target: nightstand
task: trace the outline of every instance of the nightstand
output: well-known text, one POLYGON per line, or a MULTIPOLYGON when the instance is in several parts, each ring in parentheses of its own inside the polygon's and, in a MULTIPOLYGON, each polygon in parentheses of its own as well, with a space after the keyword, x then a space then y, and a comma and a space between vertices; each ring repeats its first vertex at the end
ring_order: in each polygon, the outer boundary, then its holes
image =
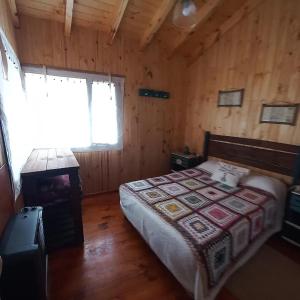
POLYGON ((192 168, 198 165, 202 162, 202 158, 203 157, 192 154, 176 153, 172 153, 171 156, 171 167, 172 171, 178 171, 187 169, 192 168))
POLYGON ((300 247, 300 191, 298 186, 298 189, 295 189, 289 192, 287 204, 286 213, 283 226, 282 238, 286 240, 291 243, 300 247))

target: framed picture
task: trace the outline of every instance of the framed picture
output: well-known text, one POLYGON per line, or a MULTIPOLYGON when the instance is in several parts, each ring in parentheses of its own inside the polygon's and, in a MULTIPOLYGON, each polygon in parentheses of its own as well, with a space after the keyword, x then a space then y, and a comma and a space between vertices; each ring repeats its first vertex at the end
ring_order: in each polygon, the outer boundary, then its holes
POLYGON ((230 106, 234 106, 241 107, 242 105, 244 93, 244 89, 240 89, 236 90, 220 91, 219 90, 218 105, 219 107, 230 106))
POLYGON ((284 105, 284 104, 281 105, 263 104, 261 112, 260 121, 260 123, 267 123, 282 124, 295 125, 296 123, 297 116, 298 110, 298 104, 288 104, 284 105))

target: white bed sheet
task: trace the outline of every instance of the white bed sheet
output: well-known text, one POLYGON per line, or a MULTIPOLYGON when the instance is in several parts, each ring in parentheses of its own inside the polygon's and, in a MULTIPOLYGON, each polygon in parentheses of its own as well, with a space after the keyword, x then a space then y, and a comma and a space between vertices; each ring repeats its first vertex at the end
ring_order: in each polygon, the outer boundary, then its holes
POLYGON ((261 188, 273 194, 278 200, 278 210, 275 226, 265 232, 252 244, 248 250, 235 264, 231 271, 224 276, 215 287, 211 289, 208 296, 204 296, 203 292, 200 268, 189 246, 180 233, 150 209, 142 204, 140 201, 136 201, 135 196, 124 189, 120 188, 120 202, 123 212, 127 218, 138 231, 151 248, 164 264, 189 293, 192 294, 195 300, 209 300, 214 299, 231 274, 245 263, 250 258, 251 258, 270 236, 281 229, 284 209, 284 201, 286 191, 284 185, 280 183, 271 185, 272 179, 266 178, 267 183, 259 176, 253 179, 251 176, 243 184, 261 188))

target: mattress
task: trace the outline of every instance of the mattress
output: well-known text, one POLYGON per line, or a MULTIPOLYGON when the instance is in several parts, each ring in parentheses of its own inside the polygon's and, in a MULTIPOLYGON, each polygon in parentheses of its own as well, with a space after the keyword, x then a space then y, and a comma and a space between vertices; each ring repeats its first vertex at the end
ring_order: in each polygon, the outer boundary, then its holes
MULTIPOLYGON (((269 177, 263 176, 250 176, 243 181, 242 185, 261 189, 273 195, 276 199, 276 220, 272 227, 266 230, 248 247, 246 252, 239 256, 233 265, 220 279, 212 288, 206 289, 207 281, 207 275, 203 267, 197 259, 189 244, 182 234, 167 221, 141 201, 138 195, 129 190, 127 185, 120 186, 120 204, 124 214, 127 218, 138 231, 154 252, 164 264, 189 293, 193 296, 195 300, 205 300, 214 299, 226 281, 235 270, 242 266, 248 259, 254 255, 257 251, 269 237, 281 229, 284 209, 285 189, 284 185, 269 177)), ((154 183, 152 179, 148 179, 149 186, 154 183)))

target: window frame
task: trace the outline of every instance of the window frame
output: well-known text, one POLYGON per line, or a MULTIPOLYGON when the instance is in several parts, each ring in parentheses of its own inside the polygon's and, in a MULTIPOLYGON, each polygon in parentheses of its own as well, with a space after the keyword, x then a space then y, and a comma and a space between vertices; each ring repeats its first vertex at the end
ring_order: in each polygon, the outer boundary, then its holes
POLYGON ((32 73, 42 75, 59 76, 63 77, 83 79, 86 80, 86 83, 88 99, 89 121, 90 125, 90 137, 91 145, 87 147, 75 147, 71 148, 72 151, 77 152, 109 151, 110 150, 123 150, 123 141, 124 99, 124 85, 125 77, 118 75, 111 75, 93 72, 76 70, 55 68, 38 65, 22 65, 22 70, 24 74, 28 73, 32 73), (116 93, 120 92, 118 96, 116 96, 117 116, 118 140, 118 144, 92 143, 92 113, 91 109, 92 105, 92 83, 95 81, 102 81, 111 82, 118 86, 118 92, 116 88, 116 93))

